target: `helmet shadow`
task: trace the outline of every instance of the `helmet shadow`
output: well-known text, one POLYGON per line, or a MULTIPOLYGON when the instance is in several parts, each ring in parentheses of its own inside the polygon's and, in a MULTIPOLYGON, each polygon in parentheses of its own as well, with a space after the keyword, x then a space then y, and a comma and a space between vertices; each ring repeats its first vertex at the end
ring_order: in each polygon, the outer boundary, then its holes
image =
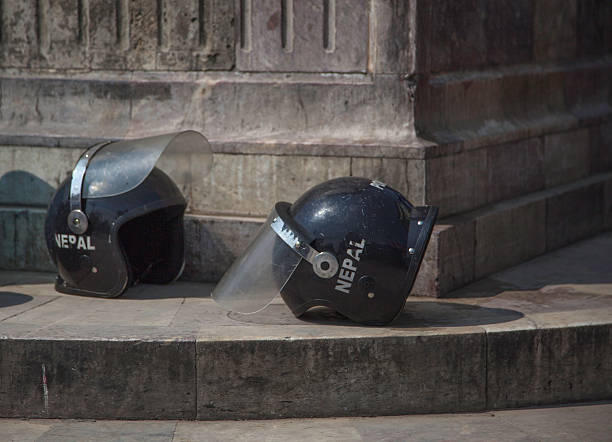
MULTIPOLYGON (((451 327, 474 326, 514 321, 523 317, 522 313, 510 309, 490 308, 451 302, 433 301, 412 301, 407 303, 403 312, 391 323, 383 326, 389 328, 403 328, 401 329, 432 327, 451 327)), ((326 307, 314 307, 307 311, 299 318, 295 318, 288 308, 283 304, 271 304, 260 312, 247 315, 230 312, 229 317, 239 322, 266 325, 307 325, 312 324, 323 325, 363 327, 365 325, 354 322, 331 309, 326 307)))
POLYGON ((6 291, 0 291, 0 308, 9 307, 27 303, 28 302, 33 300, 33 297, 31 296, 18 293, 6 291))
POLYGON ((27 206, 46 206, 49 202, 56 189, 32 173, 20 170, 11 170, 0 177, 0 204, 27 206))

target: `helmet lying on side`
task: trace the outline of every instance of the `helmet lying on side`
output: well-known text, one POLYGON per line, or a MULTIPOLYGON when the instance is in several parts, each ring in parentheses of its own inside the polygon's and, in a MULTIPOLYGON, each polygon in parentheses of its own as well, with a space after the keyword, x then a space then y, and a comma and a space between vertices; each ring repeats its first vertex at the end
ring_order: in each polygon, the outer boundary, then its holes
POLYGON ((313 306, 326 306, 357 322, 376 325, 389 323, 400 314, 414 282, 432 231, 438 210, 435 206, 415 207, 398 192, 380 182, 361 178, 348 177, 331 180, 318 185, 309 190, 292 205, 285 202, 277 203, 255 239, 243 254, 226 273, 213 291, 212 296, 223 308, 240 313, 252 313, 264 309, 278 292, 297 318, 313 306))
POLYGON ((203 177, 210 170, 212 155, 208 141, 198 132, 188 131, 178 133, 112 143, 101 143, 90 148, 81 155, 70 177, 63 182, 51 200, 45 222, 45 236, 49 252, 57 268, 56 290, 63 293, 108 297, 118 296, 128 287, 139 282, 154 283, 167 283, 179 278, 184 266, 183 216, 187 203, 190 184, 203 177))

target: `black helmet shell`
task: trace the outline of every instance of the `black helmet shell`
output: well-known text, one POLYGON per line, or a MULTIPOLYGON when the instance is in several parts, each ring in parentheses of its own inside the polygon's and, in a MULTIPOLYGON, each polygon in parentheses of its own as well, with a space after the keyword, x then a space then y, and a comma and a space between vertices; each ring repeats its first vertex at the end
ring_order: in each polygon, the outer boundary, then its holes
POLYGON ((437 215, 437 208, 431 206, 415 207, 398 192, 383 183, 362 178, 348 177, 331 180, 315 186, 303 195, 290 207, 289 212, 292 222, 312 240, 311 244, 318 252, 329 252, 337 257, 339 269, 334 277, 327 279, 316 276, 310 263, 303 259, 281 291, 282 298, 297 317, 316 305, 328 306, 357 322, 369 324, 387 324, 401 312, 415 279, 437 215))
POLYGON ((141 184, 128 192, 108 197, 83 199, 83 211, 87 214, 89 227, 83 235, 77 235, 68 228, 67 219, 70 212, 69 196, 71 179, 66 179, 52 198, 45 221, 45 235, 49 253, 58 270, 56 289, 64 293, 108 297, 118 296, 129 286, 138 282, 167 283, 180 276, 184 263, 183 216, 186 205, 183 195, 171 179, 158 168, 154 168, 141 184))

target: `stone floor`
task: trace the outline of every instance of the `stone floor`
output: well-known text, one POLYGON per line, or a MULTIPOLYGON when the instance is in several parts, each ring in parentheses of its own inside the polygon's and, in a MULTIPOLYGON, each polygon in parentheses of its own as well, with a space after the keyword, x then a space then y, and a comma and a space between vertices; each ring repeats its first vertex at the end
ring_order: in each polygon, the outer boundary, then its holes
POLYGON ((215 338, 240 336, 245 331, 251 338, 289 334, 293 337, 380 336, 427 328, 433 329, 477 326, 498 330, 516 328, 519 323, 541 326, 554 322, 556 326, 605 324, 612 321, 612 232, 608 232, 542 256, 484 279, 453 292, 445 299, 436 299, 409 297, 404 313, 386 327, 363 327, 324 309, 316 310, 300 319, 295 319, 278 295, 264 311, 250 315, 228 314, 216 305, 209 296, 213 284, 182 282, 164 286, 142 284, 129 289, 119 298, 105 299, 64 295, 53 290, 54 274, 36 272, 0 271, 0 337, 93 337, 97 338, 114 337, 117 331, 133 334, 133 338, 154 336, 168 338, 191 335, 215 338))
POLYGON ((202 441, 428 441, 609 441, 612 433, 612 402, 541 408, 523 409, 464 414, 447 414, 357 418, 297 419, 253 421, 112 421, 37 419, 0 419, 0 432, 4 441, 43 441, 47 442, 64 441, 171 441, 175 442, 202 441))

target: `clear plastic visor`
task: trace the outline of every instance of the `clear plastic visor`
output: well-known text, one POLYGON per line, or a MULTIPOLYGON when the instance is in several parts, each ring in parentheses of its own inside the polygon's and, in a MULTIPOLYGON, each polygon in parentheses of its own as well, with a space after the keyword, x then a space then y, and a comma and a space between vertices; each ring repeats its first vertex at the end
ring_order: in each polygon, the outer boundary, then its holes
POLYGON ((129 191, 141 184, 156 166, 168 175, 181 190, 186 197, 189 195, 189 185, 203 180, 208 174, 212 166, 212 151, 208 142, 203 135, 195 131, 180 132, 145 138, 119 141, 103 146, 93 157, 88 164, 83 183, 82 194, 83 198, 98 198, 118 195, 129 191))
POLYGON ((227 310, 245 314, 257 312, 265 308, 282 289, 299 263, 302 257, 288 246, 270 227, 277 215, 274 209, 253 241, 240 258, 236 259, 231 267, 224 275, 212 293, 212 297, 219 305, 227 310))

